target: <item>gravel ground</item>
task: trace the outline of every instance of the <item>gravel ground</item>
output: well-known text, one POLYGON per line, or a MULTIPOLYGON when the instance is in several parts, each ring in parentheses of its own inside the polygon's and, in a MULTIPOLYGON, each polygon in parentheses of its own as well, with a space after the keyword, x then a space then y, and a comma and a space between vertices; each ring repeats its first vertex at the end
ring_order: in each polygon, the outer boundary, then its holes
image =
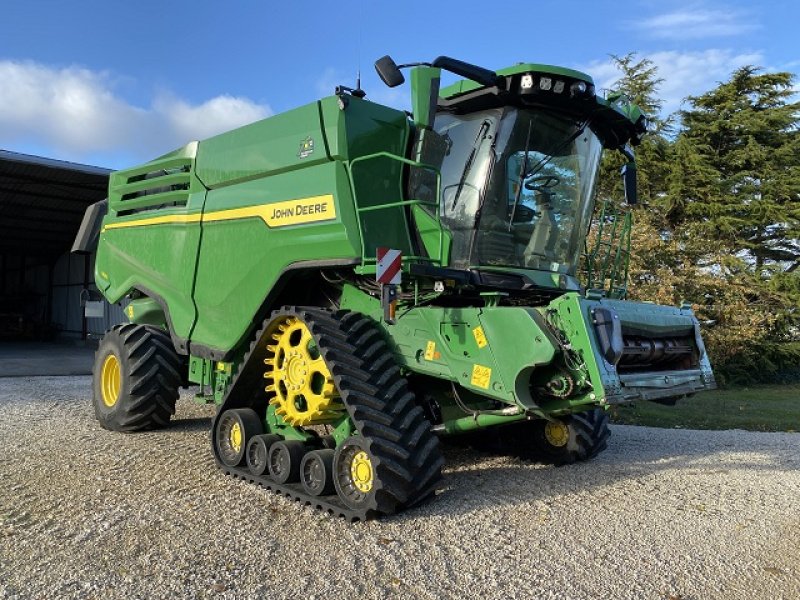
POLYGON ((0 598, 453 598, 756 599, 800 599, 800 434, 666 430, 625 426, 614 426, 609 450, 590 463, 556 469, 448 446, 443 493, 426 505, 388 519, 352 525, 315 512, 252 485, 223 476, 213 465, 207 432, 212 409, 181 398, 175 425, 167 431, 128 435, 103 431, 93 418, 89 377, 3 379, 0 389, 0 598))

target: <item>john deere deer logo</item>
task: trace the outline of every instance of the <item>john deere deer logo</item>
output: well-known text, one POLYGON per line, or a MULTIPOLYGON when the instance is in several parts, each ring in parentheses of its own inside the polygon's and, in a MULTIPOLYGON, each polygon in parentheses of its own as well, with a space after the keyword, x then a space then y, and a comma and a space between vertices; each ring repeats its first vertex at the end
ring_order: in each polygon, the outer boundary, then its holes
POLYGON ((302 159, 308 156, 313 153, 314 149, 314 143, 313 139, 309 136, 302 141, 300 147, 299 151, 297 156, 302 159))

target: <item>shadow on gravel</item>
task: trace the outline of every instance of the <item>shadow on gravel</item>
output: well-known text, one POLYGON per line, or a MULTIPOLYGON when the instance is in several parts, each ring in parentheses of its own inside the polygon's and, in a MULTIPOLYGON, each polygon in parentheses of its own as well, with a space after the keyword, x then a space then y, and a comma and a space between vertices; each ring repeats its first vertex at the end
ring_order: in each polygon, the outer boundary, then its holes
MULTIPOLYGON (((667 430, 622 426, 615 426, 606 451, 588 462, 559 467, 506 456, 497 451, 473 446, 468 439, 441 438, 444 461, 443 493, 420 506, 380 520, 388 523, 412 521, 419 518, 444 516, 457 517, 473 512, 504 506, 513 507, 528 505, 526 509, 535 510, 531 503, 541 502, 548 504, 574 501, 575 496, 622 482, 636 481, 643 494, 669 492, 653 490, 653 478, 663 471, 678 470, 687 478, 730 473, 732 477, 743 470, 766 472, 800 470, 800 434, 769 434, 746 432, 701 432, 686 430, 667 430), (789 436, 785 444, 759 443, 764 435, 773 440, 789 436)), ((210 416, 173 419, 170 429, 153 434, 167 436, 172 432, 206 435, 210 430, 212 420, 210 416)))
MULTIPOLYGON (((783 471, 800 469, 800 458, 789 451, 779 452, 774 448, 756 448, 745 450, 723 441, 709 442, 691 447, 689 452, 675 453, 675 447, 653 445, 646 449, 617 447, 588 462, 558 467, 504 456, 498 453, 475 448, 450 440, 441 444, 445 458, 443 493, 418 507, 382 520, 388 522, 401 522, 427 516, 456 516, 471 511, 495 508, 499 505, 516 506, 539 501, 548 504, 585 492, 613 485, 619 482, 639 479, 643 493, 652 493, 652 477, 662 471, 673 469, 684 471, 686 477, 704 477, 710 474, 736 473, 742 471, 783 471), (708 457, 725 452, 725 458, 710 462, 708 457), (513 466, 497 465, 497 460, 512 461, 513 466), (753 461, 754 453, 763 458, 753 461)), ((610 446, 623 441, 612 437, 610 446)))
POLYGON ((195 417, 193 418, 173 419, 168 430, 175 431, 195 432, 202 431, 210 431, 212 418, 204 417, 195 417))

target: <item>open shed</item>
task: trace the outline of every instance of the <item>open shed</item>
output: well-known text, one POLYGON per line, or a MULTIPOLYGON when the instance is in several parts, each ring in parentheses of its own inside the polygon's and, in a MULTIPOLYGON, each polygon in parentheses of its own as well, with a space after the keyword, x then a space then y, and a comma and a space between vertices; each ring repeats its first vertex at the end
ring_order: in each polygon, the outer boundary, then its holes
POLYGON ((76 255, 69 252, 87 206, 106 198, 110 170, 108 169, 0 150, 0 340, 48 340, 56 338, 84 339, 101 334, 110 326, 125 319, 121 307, 104 304, 102 317, 88 318, 84 316, 83 303, 89 298, 98 298, 93 278, 94 254, 76 255))

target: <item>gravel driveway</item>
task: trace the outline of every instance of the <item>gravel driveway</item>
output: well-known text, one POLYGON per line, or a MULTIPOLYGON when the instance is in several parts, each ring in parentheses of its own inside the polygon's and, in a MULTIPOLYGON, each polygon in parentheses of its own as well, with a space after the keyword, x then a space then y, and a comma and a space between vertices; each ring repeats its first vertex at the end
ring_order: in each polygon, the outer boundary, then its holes
POLYGON ((800 434, 683 431, 615 425, 608 451, 590 463, 556 469, 448 446, 443 494, 423 506, 386 520, 350 525, 300 506, 257 487, 225 477, 213 465, 207 432, 213 408, 194 405, 186 395, 179 403, 176 425, 166 431, 128 435, 103 431, 92 417, 89 377, 2 379, 0 388, 0 598, 452 598, 757 599, 800 599, 800 434))

